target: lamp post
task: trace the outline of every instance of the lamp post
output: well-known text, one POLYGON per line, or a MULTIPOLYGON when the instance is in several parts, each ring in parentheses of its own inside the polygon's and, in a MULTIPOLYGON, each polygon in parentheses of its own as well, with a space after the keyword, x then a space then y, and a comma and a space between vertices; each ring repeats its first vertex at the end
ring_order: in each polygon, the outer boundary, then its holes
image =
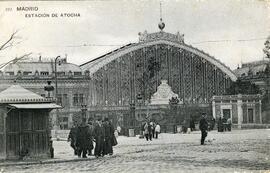
POLYGON ((175 133, 177 132, 176 125, 177 124, 176 121, 177 108, 178 102, 179 104, 179 99, 176 97, 171 97, 173 98, 169 99, 169 103, 171 110, 173 114, 173 122, 174 120, 173 125, 173 132, 175 133))
POLYGON ((127 128, 128 126, 127 132, 128 136, 130 136, 129 132, 129 128, 130 129, 134 128, 135 116, 135 105, 134 100, 131 100, 130 105, 130 117, 129 118, 127 128))
MULTIPOLYGON (((57 61, 59 57, 60 59, 60 56, 57 56, 55 59, 54 64, 55 62, 54 66, 55 64, 55 70, 54 68, 55 74, 55 97, 58 103, 57 97, 58 91, 57 78, 57 61)), ((59 64, 60 66, 60 63, 59 64)))
MULTIPOLYGON (((57 77, 57 61, 59 57, 60 59, 60 56, 57 56, 55 59, 54 63, 55 67, 54 66, 55 76, 55 95, 56 103, 58 103, 57 94, 58 96, 58 92, 57 77)), ((59 121, 58 112, 58 108, 56 111, 56 127, 53 128, 56 128, 54 129, 59 128, 59 121)), ((60 63, 59 64, 60 66, 60 63)))

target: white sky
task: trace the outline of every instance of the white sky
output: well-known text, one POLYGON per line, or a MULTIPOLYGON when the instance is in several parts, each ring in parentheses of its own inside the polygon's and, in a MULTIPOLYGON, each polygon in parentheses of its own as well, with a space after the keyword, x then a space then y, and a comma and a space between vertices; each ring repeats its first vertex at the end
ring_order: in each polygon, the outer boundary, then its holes
MULTIPOLYGON (((0 45, 7 39, 13 31, 19 29, 19 36, 22 38, 23 42, 15 47, 0 52, 0 64, 8 61, 23 54, 31 52, 33 57, 38 57, 40 53, 42 57, 52 57, 68 55, 68 61, 77 64, 81 64, 121 46, 77 46, 87 44, 112 45, 121 45, 138 41, 138 32, 142 32, 146 29, 149 33, 159 31, 157 25, 159 21, 159 0, 153 0, 146 1, 140 0, 113 0, 107 1, 76 1, 54 2, 50 1, 28 2, 18 2, 10 1, 0 2, 0 45), (59 18, 25 18, 24 13, 80 13, 81 17, 69 18, 57 17, 59 18), (38 11, 18 12, 15 7, 25 6, 38 7, 38 11), (12 11, 6 11, 6 8, 12 8, 12 11)), ((270 1, 254 0, 162 0, 163 21, 167 24, 163 31, 173 33, 179 32, 185 34, 185 42, 206 52, 220 60, 234 70, 241 62, 246 62, 263 59, 264 55, 262 51, 266 37, 270 34, 270 1), (195 43, 209 40, 231 40, 233 41, 196 44, 195 43), (253 39, 257 38, 261 40, 245 41, 236 41, 246 39, 253 39)))

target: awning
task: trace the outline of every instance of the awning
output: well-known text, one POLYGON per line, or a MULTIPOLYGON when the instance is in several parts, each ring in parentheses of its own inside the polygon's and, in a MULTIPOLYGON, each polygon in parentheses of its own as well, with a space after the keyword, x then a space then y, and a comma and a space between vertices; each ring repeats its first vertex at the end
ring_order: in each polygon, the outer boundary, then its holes
POLYGON ((14 107, 20 109, 55 109, 62 108, 62 107, 56 104, 52 103, 42 103, 38 104, 9 104, 9 106, 14 107))

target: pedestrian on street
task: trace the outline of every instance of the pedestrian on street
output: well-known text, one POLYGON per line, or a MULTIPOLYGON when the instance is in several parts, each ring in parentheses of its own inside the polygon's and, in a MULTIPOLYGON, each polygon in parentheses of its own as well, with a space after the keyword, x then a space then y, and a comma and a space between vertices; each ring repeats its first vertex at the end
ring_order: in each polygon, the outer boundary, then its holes
POLYGON ((87 140, 88 140, 87 144, 88 143, 87 151, 89 157, 90 156, 92 155, 92 151, 94 147, 93 144, 93 138, 94 128, 93 119, 91 118, 89 118, 88 123, 88 136, 89 136, 87 140))
POLYGON ((149 136, 149 140, 152 141, 152 135, 153 137, 152 131, 153 133, 153 125, 150 124, 152 123, 148 123, 148 128, 149 136))
POLYGON ((194 131, 195 129, 195 123, 193 118, 191 117, 190 123, 190 127, 191 131, 194 131))
POLYGON ((67 141, 70 142, 70 146, 72 147, 74 151, 74 155, 77 155, 76 141, 76 137, 78 129, 78 128, 74 122, 70 130, 67 141))
POLYGON ((158 135, 160 132, 160 127, 159 123, 157 123, 155 129, 155 138, 158 139, 158 135))
POLYGON ((228 118, 227 123, 227 127, 228 131, 231 131, 231 127, 232 123, 231 118, 228 118))
POLYGON ((215 118, 213 117, 210 122, 210 126, 209 131, 214 129, 215 125, 215 118))
POLYGON ((100 120, 99 118, 96 122, 96 124, 94 128, 94 137, 96 145, 95 146, 94 155, 97 157, 103 156, 103 152, 104 138, 105 134, 104 129, 102 122, 101 118, 100 120))
POLYGON ((151 121, 153 122, 150 122, 151 128, 151 132, 152 130, 151 135, 152 133, 152 138, 155 138, 155 126, 156 126, 155 122, 151 121))
POLYGON ((184 120, 182 126, 182 131, 183 133, 187 133, 187 122, 188 121, 184 120))
POLYGON ((149 134, 150 136, 149 127, 150 125, 147 121, 144 126, 144 134, 147 141, 148 141, 150 137, 149 134))
POLYGON ((223 116, 222 120, 223 126, 224 131, 227 131, 227 119, 223 116))
POLYGON ((114 132, 114 128, 112 124, 111 123, 108 118, 105 118, 104 121, 104 140, 105 138, 103 149, 103 154, 106 155, 108 154, 111 155, 113 154, 113 150, 112 143, 114 132))
POLYGON ((207 123, 206 117, 206 113, 203 113, 199 123, 199 127, 201 131, 201 145, 204 145, 205 138, 207 137, 208 121, 207 123))
POLYGON ((220 116, 217 123, 218 128, 218 132, 223 132, 224 129, 223 128, 222 118, 220 116))
POLYGON ((86 153, 87 155, 88 144, 89 140, 87 139, 90 137, 88 131, 89 133, 87 122, 86 124, 86 120, 84 117, 81 124, 78 128, 78 129, 76 137, 77 141, 76 142, 76 146, 78 150, 78 157, 80 157, 87 158, 86 153))

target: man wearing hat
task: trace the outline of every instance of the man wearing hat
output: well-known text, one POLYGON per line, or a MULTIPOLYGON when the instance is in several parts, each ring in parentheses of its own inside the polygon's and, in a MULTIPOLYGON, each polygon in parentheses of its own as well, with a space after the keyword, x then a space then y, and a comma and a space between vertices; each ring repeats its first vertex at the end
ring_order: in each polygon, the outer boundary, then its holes
POLYGON ((101 118, 99 119, 98 119, 96 124, 94 128, 94 136, 96 144, 95 147, 94 154, 97 158, 98 157, 105 155, 103 154, 104 138, 105 134, 104 133, 104 129, 101 118))
POLYGON ((207 135, 208 123, 206 119, 206 113, 202 113, 202 116, 199 123, 199 127, 201 131, 201 145, 204 145, 204 142, 207 135))
POLYGON ((105 118, 104 121, 104 140, 105 138, 103 148, 103 154, 106 155, 108 154, 111 155, 113 154, 112 142, 114 133, 114 128, 108 118, 105 118))

